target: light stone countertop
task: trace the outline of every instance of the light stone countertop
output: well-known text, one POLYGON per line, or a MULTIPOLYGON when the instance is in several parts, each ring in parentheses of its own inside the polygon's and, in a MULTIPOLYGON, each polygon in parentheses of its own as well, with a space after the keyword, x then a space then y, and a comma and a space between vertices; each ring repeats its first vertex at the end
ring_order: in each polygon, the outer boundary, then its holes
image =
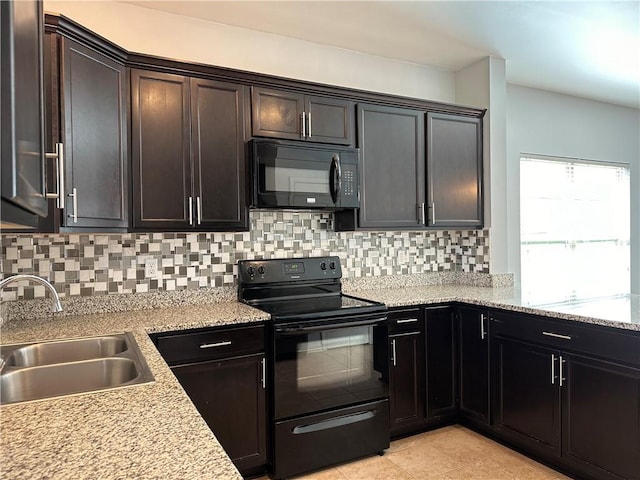
POLYGON ((105 391, 20 404, 11 404, 0 407, 0 476, 4 479, 137 479, 211 479, 238 480, 242 478, 191 402, 146 333, 213 326, 259 322, 269 319, 267 314, 237 302, 226 302, 217 304, 119 313, 51 317, 45 320, 19 320, 3 325, 1 331, 3 344, 98 335, 131 331, 155 378, 154 383, 105 391))
POLYGON ((493 308, 498 308, 605 326, 628 330, 640 331, 640 295, 630 295, 621 297, 546 304, 533 304, 521 295, 520 290, 516 287, 493 288, 458 285, 434 285, 424 286, 377 289, 357 289, 345 290, 345 293, 370 300, 384 303, 389 307, 396 307, 425 304, 460 302, 493 308))
MULTIPOLYGON (((193 479, 242 479, 239 474, 179 384, 147 335, 156 332, 267 321, 268 314, 234 301, 220 303, 124 312, 14 320, 2 326, 0 342, 4 344, 132 331, 155 378, 155 383, 101 392, 0 407, 0 475, 8 479, 193 479)), ((632 295, 628 297, 590 302, 569 302, 548 306, 535 306, 522 299, 518 289, 513 287, 497 288, 450 285, 431 285, 410 287, 375 289, 345 289, 345 293, 385 303, 390 307, 455 302, 462 302, 632 330, 640 331, 640 296, 632 295), (602 313, 604 305, 606 314, 613 312, 613 320, 602 313), (621 318, 628 309, 628 317, 621 318)))

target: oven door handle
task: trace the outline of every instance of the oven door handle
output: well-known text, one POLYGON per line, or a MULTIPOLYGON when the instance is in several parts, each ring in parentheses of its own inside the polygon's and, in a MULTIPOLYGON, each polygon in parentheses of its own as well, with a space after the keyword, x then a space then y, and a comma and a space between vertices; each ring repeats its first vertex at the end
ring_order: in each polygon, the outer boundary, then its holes
POLYGON ((342 416, 341 416, 311 424, 297 426, 292 429, 292 433, 296 435, 315 432, 339 427, 367 420, 375 416, 376 412, 372 410, 365 411, 342 416))
POLYGON ((381 317, 381 318, 358 321, 339 323, 332 323, 328 322, 321 325, 313 325, 307 326, 298 324, 298 325, 291 327, 276 327, 276 333, 282 335, 293 335, 305 332, 313 332, 337 329, 370 325, 371 327, 387 321, 387 317, 381 317))

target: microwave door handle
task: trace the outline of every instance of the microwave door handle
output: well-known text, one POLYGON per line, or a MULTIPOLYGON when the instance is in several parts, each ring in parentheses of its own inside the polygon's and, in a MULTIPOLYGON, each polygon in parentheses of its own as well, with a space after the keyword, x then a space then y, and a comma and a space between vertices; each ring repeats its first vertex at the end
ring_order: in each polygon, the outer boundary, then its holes
POLYGON ((340 158, 338 154, 334 154, 331 161, 330 176, 330 187, 332 199, 337 205, 341 188, 341 169, 340 158))

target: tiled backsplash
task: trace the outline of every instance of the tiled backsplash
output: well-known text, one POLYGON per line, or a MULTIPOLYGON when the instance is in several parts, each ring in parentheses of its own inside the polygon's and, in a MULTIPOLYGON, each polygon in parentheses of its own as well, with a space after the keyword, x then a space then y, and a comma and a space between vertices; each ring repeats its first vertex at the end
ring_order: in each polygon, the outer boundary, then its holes
MULTIPOLYGON (((341 258, 344 277, 382 276, 436 272, 466 272, 489 273, 489 230, 406 232, 333 232, 333 214, 303 211, 251 211, 251 232, 232 233, 75 234, 27 235, 2 235, 2 274, 31 273, 49 279, 63 297, 88 296, 112 293, 135 293, 182 290, 236 285, 236 261, 245 259, 337 255, 341 258), (158 272, 154 278, 145 278, 145 261, 150 258, 158 259, 158 272)), ((28 299, 45 296, 44 287, 20 282, 2 291, 2 300, 28 299)))

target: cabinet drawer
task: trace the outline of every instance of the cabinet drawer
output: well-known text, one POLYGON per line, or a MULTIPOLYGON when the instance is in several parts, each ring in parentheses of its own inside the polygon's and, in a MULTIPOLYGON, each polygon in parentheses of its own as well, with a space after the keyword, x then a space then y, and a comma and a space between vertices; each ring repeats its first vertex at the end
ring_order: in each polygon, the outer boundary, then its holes
POLYGON ((580 322, 521 314, 515 314, 497 311, 492 311, 490 315, 491 321, 491 334, 514 338, 537 343, 558 350, 579 352, 640 366, 640 336, 632 333, 619 332, 603 326, 579 324, 580 322))
POLYGON ((412 309, 390 310, 388 316, 389 333, 391 334, 410 331, 422 331, 424 327, 422 308, 410 308, 412 309))
POLYGON ((190 333, 171 332, 166 334, 161 334, 156 337, 157 348, 167 363, 171 365, 231 357, 264 352, 264 325, 257 326, 214 329, 190 333))

